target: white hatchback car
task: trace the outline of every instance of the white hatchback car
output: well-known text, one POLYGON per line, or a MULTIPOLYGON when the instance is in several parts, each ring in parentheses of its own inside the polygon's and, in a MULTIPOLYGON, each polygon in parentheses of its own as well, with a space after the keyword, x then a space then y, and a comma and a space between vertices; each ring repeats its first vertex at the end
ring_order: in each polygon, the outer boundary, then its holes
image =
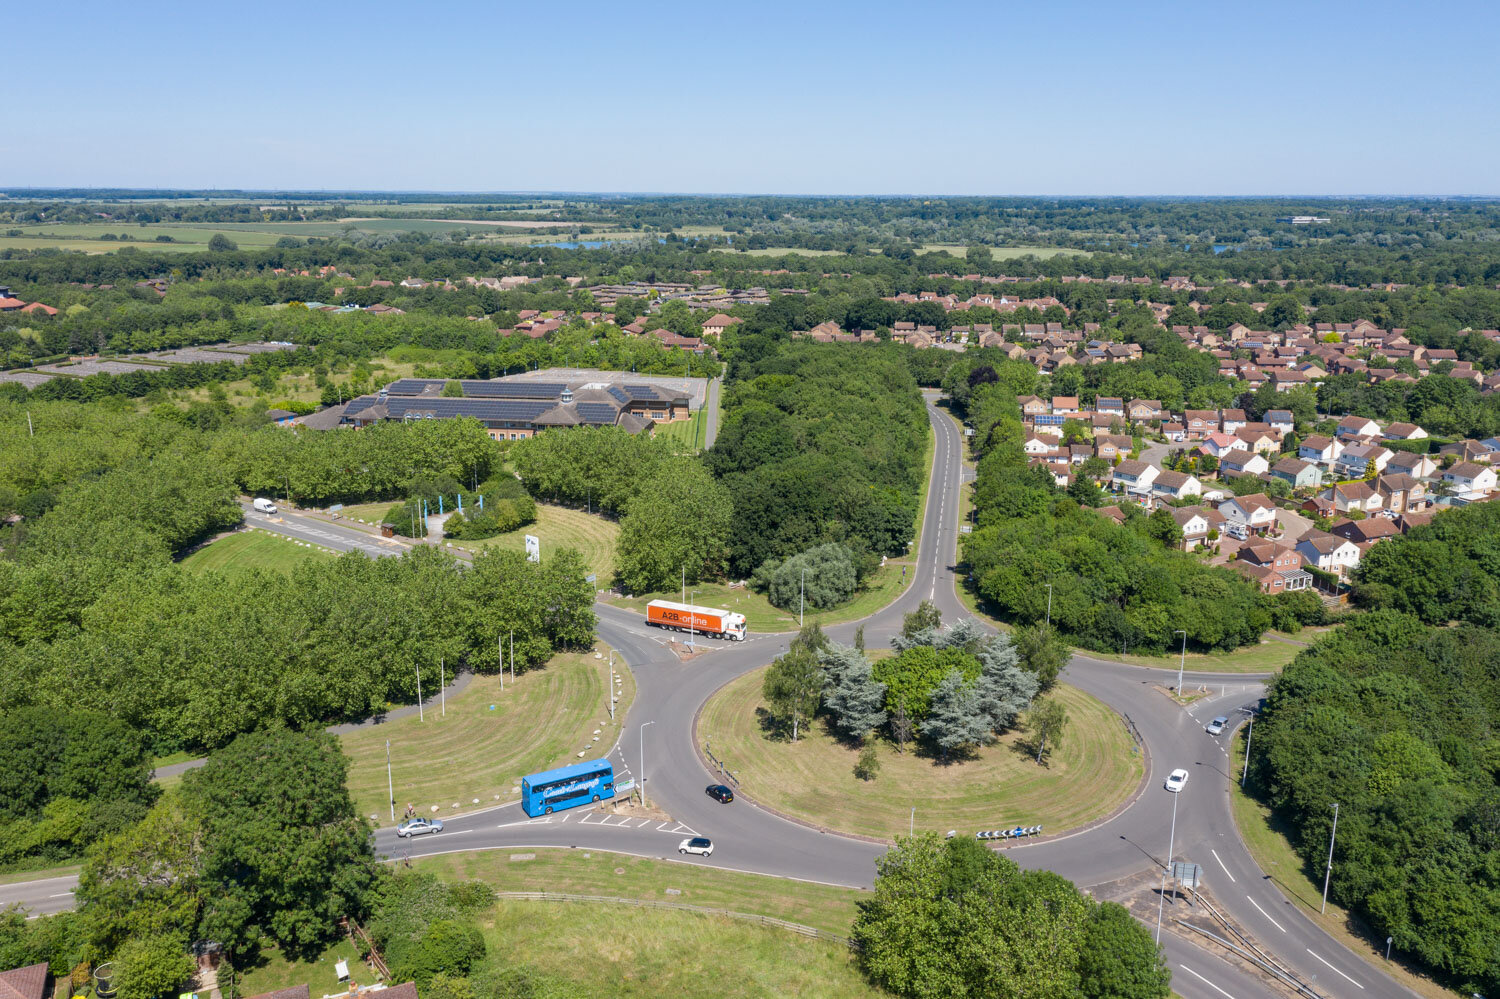
POLYGON ((1165 780, 1164 787, 1168 791, 1176 793, 1181 791, 1188 779, 1188 773, 1185 769, 1179 768, 1172 771, 1165 780))
POLYGON ((682 841, 679 845, 679 854, 686 854, 690 853, 708 857, 712 855, 714 849, 712 841, 705 837, 691 837, 682 841))

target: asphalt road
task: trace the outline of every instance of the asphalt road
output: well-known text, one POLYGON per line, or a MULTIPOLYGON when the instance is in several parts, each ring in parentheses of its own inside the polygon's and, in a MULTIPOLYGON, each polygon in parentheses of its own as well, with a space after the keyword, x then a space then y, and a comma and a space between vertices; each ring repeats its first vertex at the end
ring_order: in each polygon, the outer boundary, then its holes
MULTIPOLYGON (((720 686, 784 652, 791 635, 752 634, 744 644, 698 638, 707 653, 683 663, 668 648, 668 637, 630 612, 600 603, 598 634, 624 657, 638 686, 620 741, 608 753, 621 773, 643 783, 651 802, 673 817, 667 821, 611 816, 580 809, 531 820, 513 803, 447 820, 444 833, 403 842, 388 828, 377 831, 377 851, 395 859, 478 849, 571 848, 619 852, 699 865, 861 888, 870 887, 882 845, 822 831, 776 816, 742 797, 729 807, 703 794, 713 777, 699 762, 692 742, 695 713, 720 686), (713 858, 679 857, 675 850, 682 837, 707 834, 716 842, 713 858)), ((1262 695, 1264 677, 1188 673, 1186 679, 1218 690, 1184 709, 1154 688, 1176 683, 1176 673, 1133 667, 1079 655, 1072 659, 1063 677, 1133 719, 1144 739, 1149 774, 1133 800, 1110 820, 1093 828, 1006 849, 1023 867, 1052 869, 1087 888, 1159 873, 1173 841, 1172 859, 1201 864, 1204 884, 1228 913, 1277 959, 1326 996, 1396 999, 1415 995, 1355 956, 1301 914, 1251 858, 1236 832, 1230 811, 1228 747, 1234 728, 1212 738, 1203 728, 1211 716, 1224 713, 1240 724, 1262 695), (1191 773, 1186 788, 1175 796, 1161 787, 1165 774, 1179 766, 1191 773)), ((936 436, 933 472, 913 583, 897 601, 865 621, 867 644, 878 647, 899 630, 903 614, 931 598, 950 622, 966 614, 955 593, 959 493, 964 476, 959 428, 929 398, 929 414, 936 436)), ((1263 981, 1171 932, 1162 933, 1176 992, 1187 999, 1241 999, 1275 994, 1263 981)), ((358 550, 374 555, 399 554, 406 546, 308 516, 246 514, 251 524, 341 551, 358 550)), ((41 914, 70 906, 74 878, 0 886, 0 904, 19 903, 41 914)), ((940 816, 925 815, 917 801, 916 827, 944 831, 940 816)), ((856 622, 824 629, 835 639, 851 641, 856 622)), ((1002 829, 1009 817, 997 814, 995 826, 1002 829)))

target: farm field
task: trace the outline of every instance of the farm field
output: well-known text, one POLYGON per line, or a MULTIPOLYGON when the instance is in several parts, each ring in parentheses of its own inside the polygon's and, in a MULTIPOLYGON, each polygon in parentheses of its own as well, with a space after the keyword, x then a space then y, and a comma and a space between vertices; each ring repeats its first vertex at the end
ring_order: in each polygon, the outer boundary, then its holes
POLYGON ((1143 761, 1121 719, 1100 701, 1066 684, 1058 684, 1054 694, 1068 710, 1069 721, 1062 741, 1042 767, 1019 744, 1021 735, 1010 733, 961 764, 943 765, 925 751, 910 747, 902 754, 883 741, 876 744, 881 770, 873 781, 861 781, 852 774, 860 749, 830 733, 821 719, 808 724, 795 744, 770 737, 761 727, 763 667, 729 683, 707 702, 700 716, 697 735, 737 774, 746 797, 803 820, 838 831, 888 838, 907 833, 912 803, 918 803, 914 826, 968 835, 981 830, 1041 824, 1049 835, 1102 818, 1136 791, 1143 773, 1143 761))
MULTIPOLYGON (((343 750, 350 759, 348 786, 357 811, 382 826, 390 823, 385 744, 389 739, 398 814, 410 802, 421 814, 445 817, 520 799, 512 792, 523 775, 577 761, 575 754, 592 744, 596 756, 603 756, 618 736, 619 726, 608 718, 608 647, 600 644, 606 658, 595 659, 593 651, 555 655, 544 668, 519 673, 515 681, 495 675, 475 675, 465 689, 447 699, 446 715, 437 695, 439 671, 424 669, 425 719, 413 714, 383 724, 363 726, 339 735, 343 750)), ((624 680, 615 718, 623 720, 635 693, 635 682, 628 668, 620 670, 624 680)))
POLYGON ((225 573, 241 573, 256 569, 265 569, 286 572, 307 561, 332 558, 332 554, 321 548, 299 545, 290 539, 264 531, 250 529, 234 533, 214 541, 185 558, 182 563, 183 567, 195 573, 214 571, 225 573))
POLYGON ((566 507, 537 503, 537 522, 515 531, 482 540, 454 542, 464 548, 476 552, 492 548, 525 552, 525 534, 533 535, 540 540, 542 559, 547 558, 561 548, 571 547, 577 549, 591 572, 597 577, 595 585, 600 589, 609 587, 613 577, 615 544, 619 533, 619 524, 602 516, 566 507))

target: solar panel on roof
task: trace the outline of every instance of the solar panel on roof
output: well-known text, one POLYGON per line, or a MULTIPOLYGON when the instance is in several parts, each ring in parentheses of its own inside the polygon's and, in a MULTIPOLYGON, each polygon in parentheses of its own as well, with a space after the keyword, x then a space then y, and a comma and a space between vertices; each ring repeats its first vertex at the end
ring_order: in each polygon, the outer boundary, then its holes
POLYGON ((608 404, 600 403, 578 403, 576 408, 580 416, 585 423, 599 425, 612 425, 616 422, 617 410, 608 404))
POLYGON ((623 404, 627 404, 632 396, 617 386, 610 386, 607 391, 613 397, 623 404))
POLYGON ((430 379, 402 378, 392 383, 387 390, 391 395, 413 396, 419 395, 430 385, 442 385, 445 381, 441 379, 430 379))
MULTIPOLYGON (((483 386, 482 391, 475 391, 473 395, 523 399, 556 399, 566 387, 565 383, 521 381, 500 381, 492 382, 474 383, 478 386, 483 386)), ((465 383, 466 391, 469 383, 465 383)))

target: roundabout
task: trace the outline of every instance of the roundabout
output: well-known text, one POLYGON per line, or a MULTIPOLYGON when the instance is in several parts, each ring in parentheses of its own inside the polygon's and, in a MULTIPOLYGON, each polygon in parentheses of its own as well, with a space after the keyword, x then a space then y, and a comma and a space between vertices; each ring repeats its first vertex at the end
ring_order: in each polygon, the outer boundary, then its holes
POLYGON ((1026 732, 1014 730, 966 757, 945 763, 924 746, 910 742, 901 753, 885 738, 871 738, 880 768, 871 780, 854 775, 861 747, 841 738, 820 718, 805 726, 796 744, 766 729, 760 689, 764 666, 729 682, 708 700, 698 718, 697 739, 735 775, 737 793, 764 808, 819 829, 887 841, 912 829, 955 830, 960 836, 1003 827, 1042 825, 1041 836, 1056 836, 1104 819, 1139 790, 1145 771, 1144 759, 1121 718, 1096 698, 1066 683, 1052 693, 1068 711, 1069 721, 1063 738, 1041 766, 1036 761, 1026 732))

